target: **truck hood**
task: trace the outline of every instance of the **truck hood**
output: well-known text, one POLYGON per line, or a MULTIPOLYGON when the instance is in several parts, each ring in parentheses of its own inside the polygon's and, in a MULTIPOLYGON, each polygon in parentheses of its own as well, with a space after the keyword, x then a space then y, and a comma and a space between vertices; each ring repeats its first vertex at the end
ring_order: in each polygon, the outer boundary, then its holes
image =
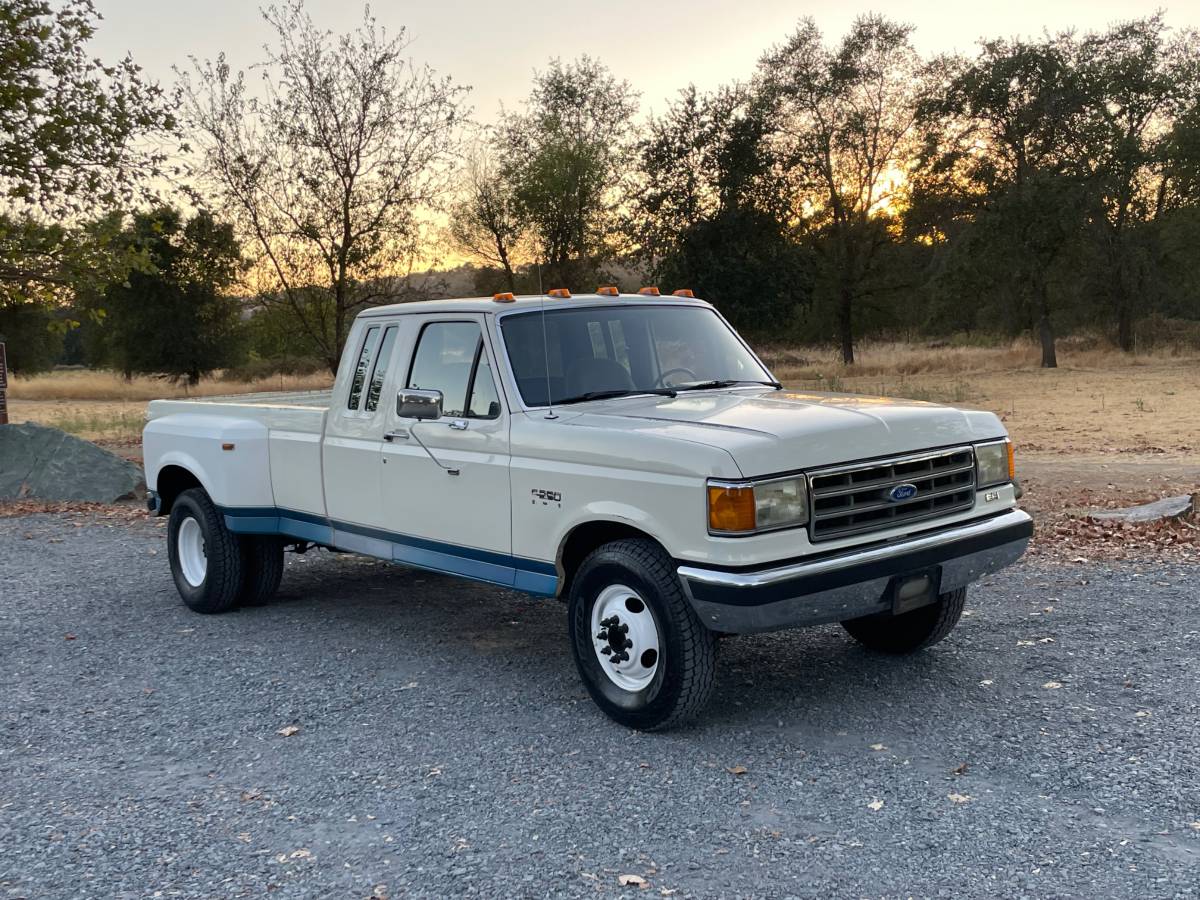
POLYGON ((989 412, 963 410, 926 402, 860 395, 746 389, 678 394, 676 398, 625 398, 594 405, 572 424, 677 432, 680 438, 703 441, 728 451, 746 477, 897 454, 1005 436, 1005 430, 997 417, 989 412))

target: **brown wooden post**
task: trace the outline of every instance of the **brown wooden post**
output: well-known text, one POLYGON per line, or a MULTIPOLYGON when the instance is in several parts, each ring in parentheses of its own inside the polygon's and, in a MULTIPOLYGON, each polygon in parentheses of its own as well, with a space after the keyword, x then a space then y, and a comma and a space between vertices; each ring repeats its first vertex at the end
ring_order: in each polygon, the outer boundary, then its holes
POLYGON ((7 371, 5 349, 5 343, 0 341, 0 425, 4 425, 8 424, 8 418, 6 397, 7 383, 7 371))

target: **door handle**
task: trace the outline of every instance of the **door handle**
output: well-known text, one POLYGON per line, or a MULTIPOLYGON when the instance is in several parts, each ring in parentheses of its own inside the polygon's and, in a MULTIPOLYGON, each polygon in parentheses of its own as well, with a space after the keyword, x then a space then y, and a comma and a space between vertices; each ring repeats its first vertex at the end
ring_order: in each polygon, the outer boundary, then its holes
POLYGON ((402 439, 407 440, 409 437, 409 433, 407 430, 401 429, 396 431, 386 432, 383 436, 384 440, 388 442, 392 442, 396 439, 402 439))
POLYGON ((464 419, 455 419, 448 423, 448 427, 454 430, 466 430, 468 427, 468 422, 464 419))

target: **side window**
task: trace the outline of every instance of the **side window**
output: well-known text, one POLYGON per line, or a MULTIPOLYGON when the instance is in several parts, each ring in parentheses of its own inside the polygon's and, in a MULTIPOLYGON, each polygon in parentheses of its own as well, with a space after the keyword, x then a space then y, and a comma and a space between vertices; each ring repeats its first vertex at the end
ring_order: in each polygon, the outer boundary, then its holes
POLYGON ((471 397, 467 409, 467 417, 479 419, 494 419, 500 416, 500 403, 490 364, 481 342, 472 387, 471 397))
POLYGON ((588 322, 588 329, 593 358, 607 358, 608 356, 603 329, 603 324, 598 321, 588 322))
POLYGON ((379 339, 380 327, 372 326, 368 330, 362 344, 352 379, 346 408, 356 411, 359 407, 366 376, 379 339))
POLYGON ((628 346, 624 334, 623 322, 619 319, 615 318, 609 321, 609 329, 616 360, 626 368, 632 370, 628 346))
POLYGON ((409 374, 407 388, 438 390, 443 393, 443 414, 449 416, 463 416, 466 408, 467 394, 481 336, 479 326, 473 322, 443 322, 427 324, 422 330, 409 374))
POLYGON ((376 411, 381 392, 386 378, 391 357, 398 331, 398 326, 392 325, 386 328, 376 360, 367 395, 365 409, 372 412, 376 411))

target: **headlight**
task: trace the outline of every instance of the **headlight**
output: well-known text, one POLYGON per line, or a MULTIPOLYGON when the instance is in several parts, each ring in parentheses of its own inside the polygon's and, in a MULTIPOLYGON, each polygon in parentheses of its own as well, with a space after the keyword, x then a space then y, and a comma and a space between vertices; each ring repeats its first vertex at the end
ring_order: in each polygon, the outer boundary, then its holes
POLYGON ((976 487, 981 488, 1014 481, 1015 476, 1015 467, 1012 442, 1007 440, 975 445, 976 469, 976 487))
POLYGON ((807 522, 807 490, 803 475, 758 482, 708 482, 708 522, 710 531, 719 534, 744 534, 802 525, 807 522))

